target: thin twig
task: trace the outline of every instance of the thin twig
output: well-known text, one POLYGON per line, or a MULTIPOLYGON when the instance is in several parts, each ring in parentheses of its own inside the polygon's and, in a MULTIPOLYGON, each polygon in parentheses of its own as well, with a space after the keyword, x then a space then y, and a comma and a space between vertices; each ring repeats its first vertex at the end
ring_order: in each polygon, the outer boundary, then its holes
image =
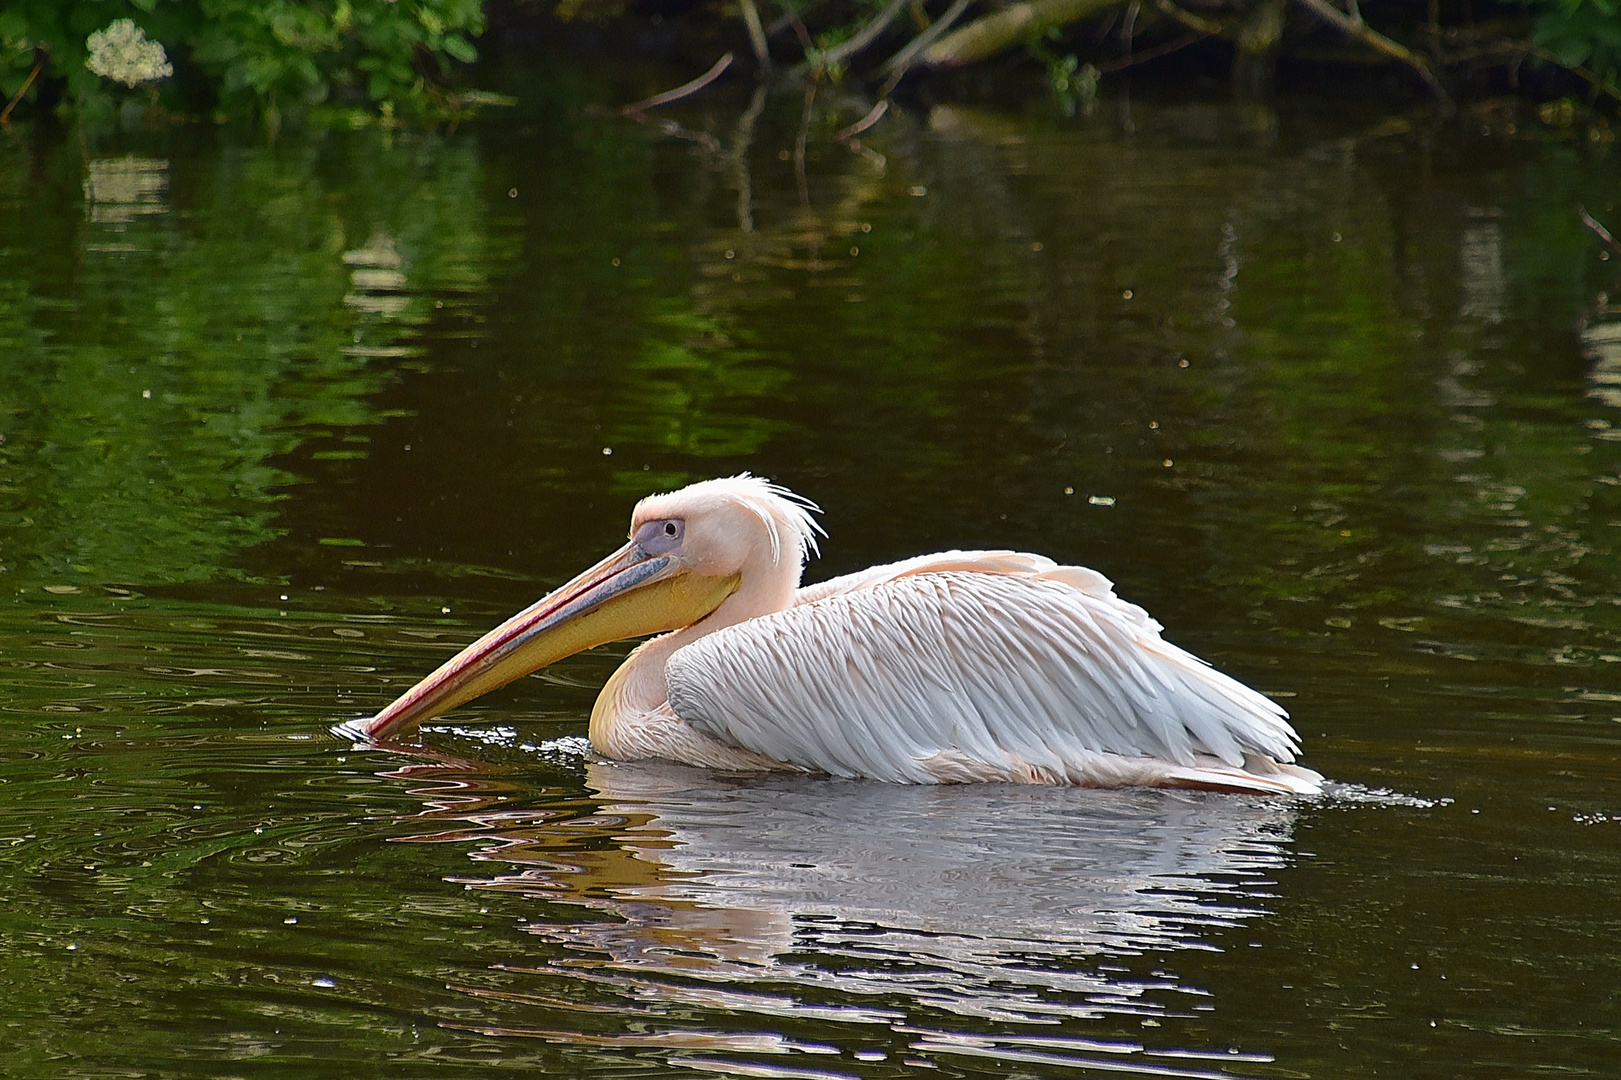
POLYGON ((912 0, 892 0, 889 4, 873 19, 854 35, 843 43, 816 56, 810 62, 810 67, 825 72, 836 65, 841 65, 871 45, 889 26, 912 0))
POLYGON ((817 87, 816 82, 810 82, 806 88, 802 121, 797 134, 792 156, 801 207, 809 211, 810 205, 806 167, 806 153, 810 123, 812 119, 817 87))
POLYGON ((888 98, 883 98, 860 120, 837 133, 834 138, 851 152, 866 157, 874 163, 881 173, 886 167, 886 160, 884 156, 864 146, 860 139, 856 137, 870 128, 887 113, 889 106, 888 98))
POLYGON ((882 96, 887 96, 905 75, 915 59, 958 21, 975 0, 954 0, 951 6, 937 19, 886 62, 882 70, 889 73, 885 84, 880 92, 882 96))
MULTIPOLYGON (((1404 46, 1367 26, 1359 14, 1348 15, 1326 0, 1296 0, 1304 7, 1342 32, 1361 41, 1369 47, 1410 67, 1420 76, 1442 104, 1450 108, 1451 98, 1426 62, 1404 46)), ((1353 2, 1353 11, 1357 10, 1353 2)))
POLYGON ((739 0, 742 13, 756 59, 762 71, 769 72, 771 68, 770 54, 765 32, 754 0, 739 0))
POLYGON ((1616 254, 1621 255, 1621 245, 1609 231, 1586 211, 1584 206, 1579 205, 1577 210, 1580 220, 1591 230, 1616 254))
POLYGON ((1154 5, 1157 10, 1192 30, 1197 31, 1207 36, 1221 36, 1229 32, 1229 26, 1216 20, 1206 18, 1186 10, 1168 0, 1154 0, 1154 5))
POLYGON ((1131 0, 1120 33, 1120 39, 1124 48, 1126 59, 1130 60, 1133 50, 1135 23, 1141 9, 1140 0, 1131 0))
POLYGON ((48 57, 41 57, 20 89, 9 101, 4 110, 0 112, 0 125, 7 125, 14 109, 38 77, 48 57))
POLYGON ((754 232, 754 222, 752 210, 752 182, 748 159, 749 151, 753 140, 755 125, 764 108, 767 98, 767 85, 762 81, 756 88, 749 105, 735 125, 730 157, 734 183, 737 190, 737 213, 739 229, 745 234, 754 232))
POLYGON ((792 27, 804 53, 808 56, 814 47, 814 42, 808 30, 799 14, 796 10, 790 9, 787 14, 792 27))
POLYGON ((846 142, 869 129, 883 117, 889 108, 889 102, 887 98, 881 100, 860 120, 843 129, 835 135, 835 139, 840 142, 846 142))
MULTIPOLYGON (((666 119, 658 122, 656 126, 660 132, 669 137, 696 143, 711 155, 718 155, 722 149, 718 140, 708 132, 690 130, 675 121, 666 119)), ((641 114, 635 114, 634 118, 645 123, 646 117, 641 114)))
POLYGON ((1621 89, 1584 67, 1567 63, 1559 59, 1557 55, 1548 50, 1527 42, 1517 42, 1513 44, 1528 54, 1570 72, 1589 83, 1595 91, 1603 93, 1621 102, 1621 89))
POLYGON ((1119 60, 1107 64, 1097 65, 1098 74, 1110 74, 1170 54, 1211 36, 1207 31, 1193 31, 1177 39, 1143 51, 1128 54, 1119 60))
POLYGON ((720 77, 732 63, 734 58, 732 52, 726 52, 707 72, 695 79, 674 89, 622 107, 620 111, 623 115, 635 117, 650 109, 678 101, 702 90, 720 77))

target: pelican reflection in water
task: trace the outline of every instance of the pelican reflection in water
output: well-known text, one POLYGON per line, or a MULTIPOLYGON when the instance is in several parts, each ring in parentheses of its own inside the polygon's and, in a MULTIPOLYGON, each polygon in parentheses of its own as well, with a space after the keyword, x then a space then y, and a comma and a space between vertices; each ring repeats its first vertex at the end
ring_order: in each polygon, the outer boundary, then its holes
POLYGON ((779 486, 746 475, 703 482, 637 504, 626 546, 477 640, 370 720, 348 727, 374 740, 393 736, 528 673, 597 644, 651 634, 607 682, 590 717, 590 740, 599 753, 620 760, 659 759, 732 770, 788 770, 916 784, 1000 781, 1056 785, 1189 787, 1303 794, 1320 791, 1321 776, 1293 764, 1299 742, 1281 707, 1159 636, 1161 628, 1144 610, 1115 596, 1111 582, 1096 571, 1011 551, 951 551, 888 564, 801 588, 800 575, 820 531, 810 502, 779 486))
MULTIPOLYGON (((589 1011, 636 1020, 625 1044, 691 1050, 695 1020, 719 1049, 737 1052, 781 1028, 783 1018, 819 1021, 818 1042, 855 1045, 898 1032, 902 1045, 932 1054, 987 1053, 1009 1062, 1026 1052, 1080 1066, 1100 1048, 1084 1021, 1114 1015, 1169 1018, 1210 1007, 1209 992, 1175 975, 1170 953, 1218 949, 1234 928, 1261 916, 1287 855, 1297 803, 1233 798, 1202 791, 1078 791, 1071 788, 994 785, 931 787, 875 784, 778 774, 735 776, 661 762, 586 764, 590 803, 550 800, 517 810, 497 779, 488 799, 478 799, 479 765, 447 759, 447 767, 412 767, 411 778, 447 785, 416 790, 434 804, 414 842, 472 843, 478 871, 451 879, 464 885, 541 901, 519 925, 548 944, 501 966, 505 981, 498 995, 470 989, 483 1003, 468 1024, 489 1034, 538 1037, 573 1046, 589 1011), (957 1032, 952 1017, 974 1017, 972 1042, 957 1032)), ((1154 1058, 1144 1046, 1120 1042, 1108 1052, 1154 1058)), ((1225 1043, 1211 1055, 1225 1067, 1235 1063, 1225 1043)), ((1161 1061, 1155 1075, 1186 1075, 1161 1061)), ((1176 1061, 1200 1056, 1183 1042, 1176 1061)))

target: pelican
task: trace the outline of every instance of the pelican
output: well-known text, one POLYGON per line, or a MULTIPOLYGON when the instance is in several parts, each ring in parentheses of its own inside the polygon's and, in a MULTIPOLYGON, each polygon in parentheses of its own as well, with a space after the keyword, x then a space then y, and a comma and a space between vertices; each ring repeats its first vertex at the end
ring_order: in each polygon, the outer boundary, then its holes
POLYGON ((644 498, 633 511, 628 544, 475 641, 376 715, 346 728, 374 741, 388 739, 528 673, 596 645, 652 634, 607 681, 590 716, 589 737, 597 753, 622 761, 655 758, 728 770, 791 770, 902 783, 1008 782, 1113 787, 1136 785, 1307 794, 1321 790, 1322 776, 1294 764, 1299 740, 1279 705, 1160 637, 1161 626, 1139 607, 1116 597, 1111 582, 1097 571, 1013 551, 946 551, 800 586, 806 558, 819 553, 815 503, 747 473, 644 498))

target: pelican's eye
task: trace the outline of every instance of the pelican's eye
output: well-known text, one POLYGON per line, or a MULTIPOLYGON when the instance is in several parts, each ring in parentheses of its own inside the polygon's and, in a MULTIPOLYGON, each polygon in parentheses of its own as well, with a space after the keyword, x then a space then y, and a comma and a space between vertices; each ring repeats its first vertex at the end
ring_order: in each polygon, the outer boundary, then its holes
POLYGON ((636 531, 633 538, 639 547, 650 555, 656 556, 669 554, 679 549, 684 537, 684 521, 677 519, 667 519, 643 523, 636 531))

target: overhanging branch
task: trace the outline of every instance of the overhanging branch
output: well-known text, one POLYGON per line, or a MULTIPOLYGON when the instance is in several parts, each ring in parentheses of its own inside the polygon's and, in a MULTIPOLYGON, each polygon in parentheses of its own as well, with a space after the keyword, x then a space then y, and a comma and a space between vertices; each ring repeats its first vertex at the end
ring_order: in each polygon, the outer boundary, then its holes
POLYGON ((1404 64, 1417 73, 1441 102, 1450 108, 1451 99, 1443 86, 1425 61, 1401 44, 1375 31, 1362 20, 1353 0, 1352 15, 1342 11, 1326 0, 1296 0, 1305 8, 1324 21, 1347 35, 1355 38, 1371 48, 1404 64))

